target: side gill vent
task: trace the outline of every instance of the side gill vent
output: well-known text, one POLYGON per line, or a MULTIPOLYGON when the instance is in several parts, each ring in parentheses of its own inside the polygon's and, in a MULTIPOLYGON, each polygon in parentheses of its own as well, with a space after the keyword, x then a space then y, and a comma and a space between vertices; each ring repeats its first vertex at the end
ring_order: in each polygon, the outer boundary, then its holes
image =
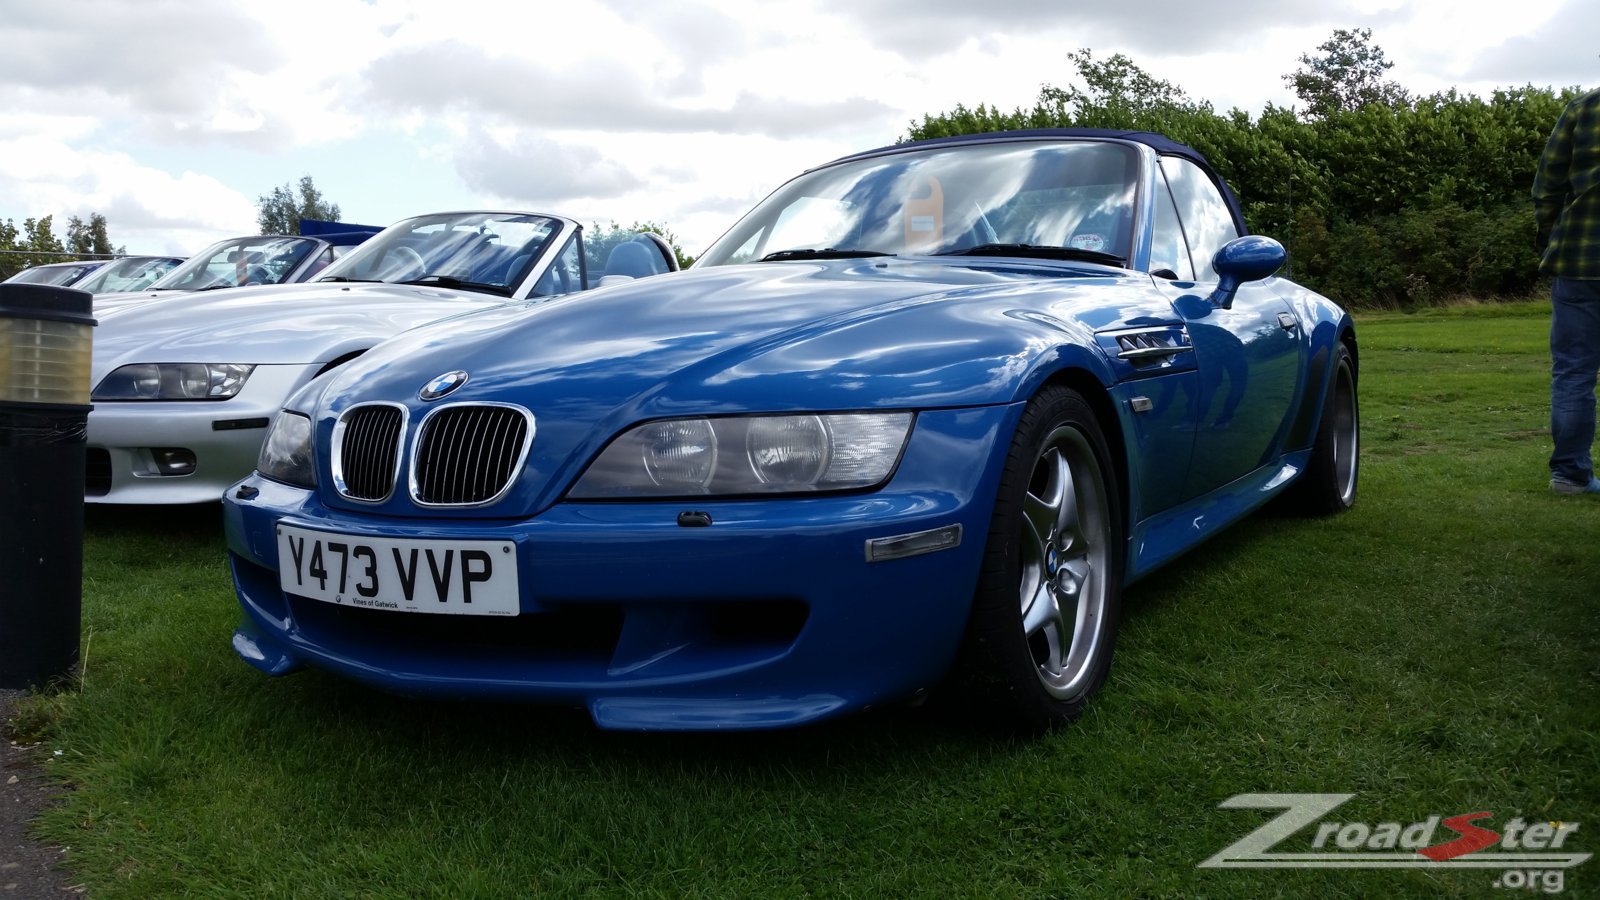
POLYGON ((1117 335, 1118 357, 1138 367, 1163 363, 1171 360, 1178 355, 1192 350, 1187 333, 1180 328, 1163 328, 1154 330, 1122 333, 1117 335))

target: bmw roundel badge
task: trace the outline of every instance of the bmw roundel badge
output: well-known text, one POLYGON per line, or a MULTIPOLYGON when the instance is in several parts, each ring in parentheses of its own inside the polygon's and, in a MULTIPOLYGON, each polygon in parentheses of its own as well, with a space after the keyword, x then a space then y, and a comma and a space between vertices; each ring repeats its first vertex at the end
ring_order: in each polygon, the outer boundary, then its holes
POLYGON ((419 393, 420 399, 424 401, 432 401, 449 394, 465 384, 469 378, 468 373, 461 370, 455 370, 438 375, 423 386, 419 393))

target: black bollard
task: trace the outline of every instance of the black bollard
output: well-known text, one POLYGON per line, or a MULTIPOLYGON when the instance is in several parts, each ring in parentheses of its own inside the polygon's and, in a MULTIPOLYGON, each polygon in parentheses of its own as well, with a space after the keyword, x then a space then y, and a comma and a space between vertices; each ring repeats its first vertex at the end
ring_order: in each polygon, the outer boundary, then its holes
POLYGON ((30 284, 0 284, 0 688, 36 687, 67 674, 78 659, 81 623, 86 428, 92 344, 92 295, 81 290, 30 284))

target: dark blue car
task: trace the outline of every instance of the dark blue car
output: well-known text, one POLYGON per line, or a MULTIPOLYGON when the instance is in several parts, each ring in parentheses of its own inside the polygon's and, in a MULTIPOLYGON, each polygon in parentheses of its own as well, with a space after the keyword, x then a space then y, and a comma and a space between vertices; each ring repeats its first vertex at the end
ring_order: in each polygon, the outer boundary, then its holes
POLYGON ((274 676, 311 665, 399 693, 581 704, 607 729, 706 729, 786 727, 909 697, 956 678, 986 707, 1030 727, 1072 719, 1107 677, 1123 588, 1275 497, 1313 515, 1352 505, 1357 481, 1357 345, 1349 316, 1329 300, 1277 276, 1283 248, 1246 232, 1234 199, 1198 153, 1153 134, 1050 130, 901 144, 841 159, 794 178, 741 220, 688 271, 559 298, 535 299, 412 330, 307 386, 276 420, 254 473, 225 496, 229 554, 244 615, 233 645, 247 662, 274 676))

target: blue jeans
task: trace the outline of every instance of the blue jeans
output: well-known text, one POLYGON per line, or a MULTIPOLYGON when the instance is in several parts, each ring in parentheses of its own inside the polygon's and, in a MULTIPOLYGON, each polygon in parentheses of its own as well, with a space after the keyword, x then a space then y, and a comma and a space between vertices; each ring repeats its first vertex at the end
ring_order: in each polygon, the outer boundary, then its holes
POLYGON ((1552 289, 1553 311, 1550 343, 1552 360, 1551 429, 1555 448, 1549 462, 1552 477, 1575 484, 1587 484, 1594 476, 1591 448, 1596 434, 1596 393, 1597 375, 1600 371, 1600 280, 1555 278, 1552 289))

